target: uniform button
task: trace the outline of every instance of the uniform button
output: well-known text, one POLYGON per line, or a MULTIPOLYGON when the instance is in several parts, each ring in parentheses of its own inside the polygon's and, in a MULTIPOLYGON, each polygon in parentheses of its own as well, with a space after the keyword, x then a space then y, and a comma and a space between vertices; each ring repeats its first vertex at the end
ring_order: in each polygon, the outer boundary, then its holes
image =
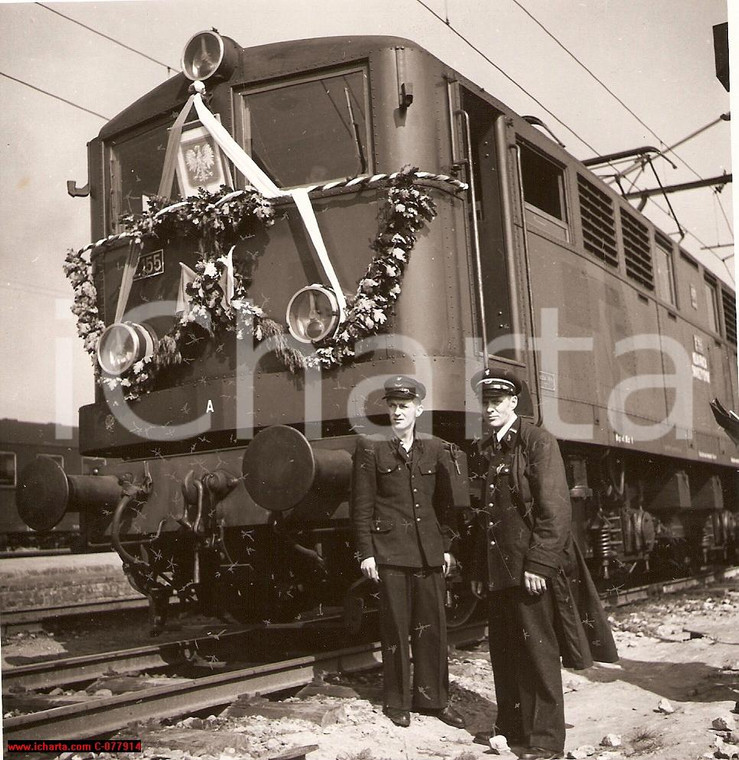
POLYGON ((416 521, 419 522, 421 521, 421 518, 420 517, 416 517, 416 521))
POLYGON ((415 493, 417 492, 417 488, 413 488, 413 492, 415 493))
POLYGON ((490 544, 490 546, 495 546, 496 544, 496 542, 495 541, 491 541, 490 544))
POLYGON ((420 504, 415 504, 416 509, 417 508, 420 508, 420 504))
POLYGON ((490 507, 494 507, 494 506, 493 502, 491 502, 487 505, 490 507))

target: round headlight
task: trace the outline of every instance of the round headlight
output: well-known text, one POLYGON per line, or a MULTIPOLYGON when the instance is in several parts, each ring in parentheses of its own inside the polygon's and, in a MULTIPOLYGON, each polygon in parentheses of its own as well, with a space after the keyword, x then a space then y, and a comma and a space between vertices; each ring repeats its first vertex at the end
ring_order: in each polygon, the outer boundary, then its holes
POLYGON ((112 324, 104 331, 99 340, 97 350, 97 356, 100 367, 108 375, 119 376, 125 372, 137 362, 152 355, 155 347, 156 337, 151 329, 147 326, 129 322, 112 324))
POLYGON ((329 289, 316 285, 311 285, 300 290, 292 297, 288 305, 286 319, 289 331, 298 341, 305 343, 313 343, 321 340, 331 334, 337 327, 339 316, 339 307, 335 294, 329 289))
POLYGON ((229 39, 223 37, 214 30, 200 32, 192 37, 186 45, 183 54, 181 64, 183 72, 188 79, 195 81, 203 81, 218 73, 221 78, 228 78, 235 68, 236 58, 235 44, 229 39))

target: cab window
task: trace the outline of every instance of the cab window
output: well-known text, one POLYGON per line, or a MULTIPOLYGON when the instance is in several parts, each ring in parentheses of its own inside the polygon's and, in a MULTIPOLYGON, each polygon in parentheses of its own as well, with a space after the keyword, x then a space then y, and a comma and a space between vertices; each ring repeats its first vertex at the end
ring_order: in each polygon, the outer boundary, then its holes
POLYGON ((241 114, 244 149, 279 187, 290 187, 327 182, 373 171, 370 146, 369 102, 366 72, 362 68, 267 89, 243 92, 241 114))
POLYGON ((521 171, 524 199, 526 203, 531 205, 550 216, 563 222, 566 222, 563 169, 540 153, 524 143, 520 143, 521 171))
POLYGON ((715 333, 719 333, 718 299, 716 283, 712 282, 705 278, 704 283, 709 330, 715 333))
MULTIPOLYGON (((157 195, 162 175, 169 133, 170 122, 166 122, 109 142, 110 173, 112 205, 110 223, 110 230, 116 229, 122 215, 139 214, 146 208, 146 199, 157 195)), ((180 197, 176 176, 170 197, 180 197)))

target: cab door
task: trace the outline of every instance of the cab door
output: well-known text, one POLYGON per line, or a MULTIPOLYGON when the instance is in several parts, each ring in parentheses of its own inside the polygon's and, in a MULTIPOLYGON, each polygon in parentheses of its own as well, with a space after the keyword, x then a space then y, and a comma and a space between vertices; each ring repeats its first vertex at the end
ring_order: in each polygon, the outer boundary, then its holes
POLYGON ((537 417, 537 380, 531 343, 525 336, 531 329, 527 318, 528 300, 525 286, 527 274, 516 244, 513 220, 513 204, 511 200, 517 186, 514 151, 507 151, 503 144, 507 141, 508 119, 501 111, 458 83, 450 84, 450 102, 454 117, 454 147, 456 163, 465 167, 469 186, 470 212, 469 225, 476 282, 473 290, 476 297, 479 335, 486 344, 485 357, 491 365, 506 366, 525 380, 533 398, 521 400, 525 416, 537 417))

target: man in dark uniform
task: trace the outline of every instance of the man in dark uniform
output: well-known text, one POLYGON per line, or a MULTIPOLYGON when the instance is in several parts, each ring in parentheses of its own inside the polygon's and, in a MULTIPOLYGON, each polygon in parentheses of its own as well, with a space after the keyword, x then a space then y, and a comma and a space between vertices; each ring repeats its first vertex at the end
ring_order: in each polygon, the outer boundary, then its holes
POLYGON ((410 724, 410 710, 434 715, 451 726, 464 728, 464 719, 448 705, 448 670, 445 609, 445 577, 452 561, 449 553, 451 531, 444 526, 443 512, 450 506, 451 490, 443 457, 444 443, 440 439, 415 432, 415 422, 423 411, 424 386, 412 377, 396 376, 386 382, 384 397, 389 413, 392 435, 359 437, 354 461, 351 515, 363 576, 379 584, 385 713, 394 724, 405 727, 410 724), (410 633, 413 658, 413 688, 411 693, 408 640, 410 633))
MULTIPOLYGON (((588 643, 579 612, 570 613, 576 595, 564 571, 573 561, 574 549, 571 534, 571 507, 563 462, 556 439, 547 431, 519 418, 516 409, 522 385, 511 372, 487 369, 474 375, 471 383, 479 398, 490 435, 481 441, 473 467, 484 484, 478 512, 472 566, 472 591, 476 596, 487 599, 489 620, 489 642, 498 709, 493 733, 504 735, 510 744, 526 747, 522 760, 563 757, 565 737, 564 704, 561 676, 562 630, 569 643, 587 649, 588 643)), ((608 651, 597 659, 614 662, 617 657, 604 615, 598 617, 600 641, 594 642, 608 651)), ((577 650, 571 663, 565 655, 566 666, 586 667, 592 664, 591 653, 577 650)), ((584 580, 593 586, 583 563, 584 580)))

